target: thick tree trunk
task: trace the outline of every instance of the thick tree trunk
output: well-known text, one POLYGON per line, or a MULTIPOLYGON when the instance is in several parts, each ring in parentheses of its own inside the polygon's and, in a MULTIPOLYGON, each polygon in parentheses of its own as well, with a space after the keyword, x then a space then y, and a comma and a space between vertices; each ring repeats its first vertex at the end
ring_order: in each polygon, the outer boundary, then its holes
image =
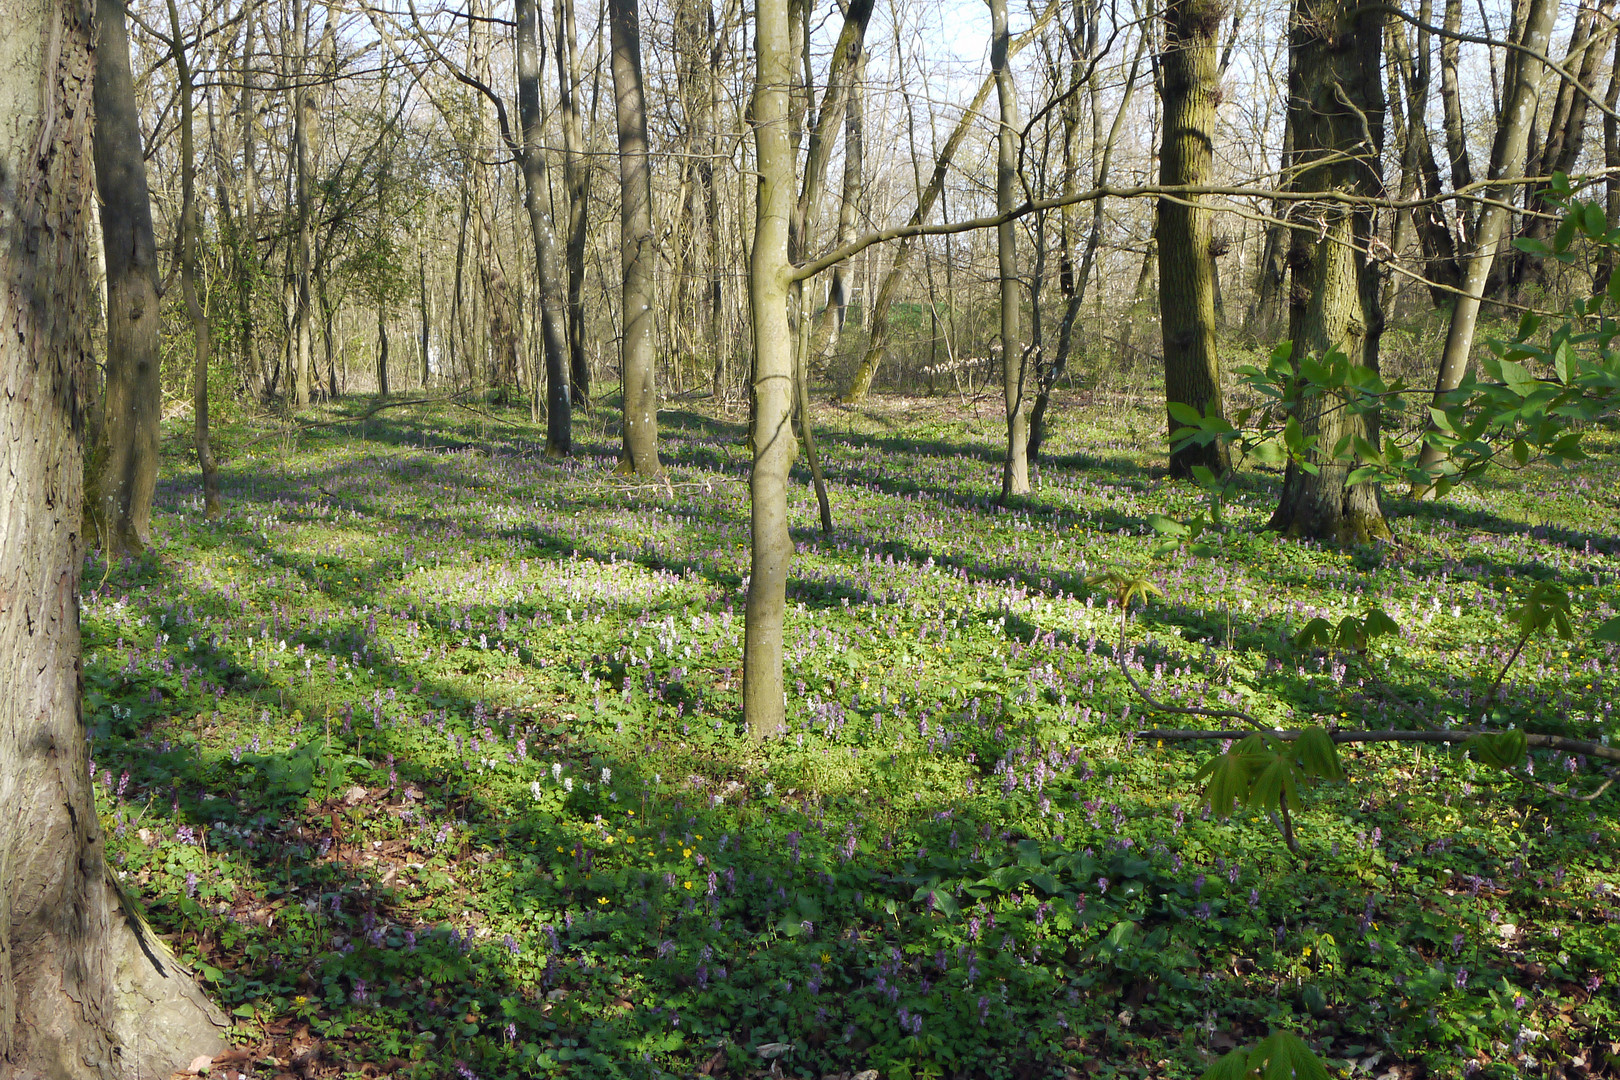
POLYGON ((651 165, 648 151, 646 106, 642 75, 638 0, 609 0, 613 83, 615 91, 621 191, 622 343, 624 430, 621 469, 640 475, 660 475, 657 441, 653 305, 655 301, 653 274, 657 253, 652 221, 651 165))
POLYGON ((533 0, 517 0, 518 99, 522 143, 521 164, 524 181, 524 197, 535 248, 547 401, 547 454, 561 456, 571 452, 571 407, 568 311, 564 302, 565 286, 558 269, 557 244, 549 207, 549 189, 540 104, 541 61, 538 45, 539 13, 533 0))
MULTIPOLYGON (((1462 0, 1445 0, 1444 27, 1445 32, 1440 41, 1441 89, 1444 133, 1453 190, 1468 186, 1473 180, 1463 112, 1458 68, 1460 44, 1455 35, 1462 30, 1462 0)), ((1464 228, 1463 239, 1466 243, 1471 230, 1464 228)))
MULTIPOLYGON (((1469 364, 1479 313, 1498 247, 1510 217, 1506 188, 1498 188, 1480 213, 1473 233, 1474 249, 1468 254, 1461 295, 1456 298, 1436 378, 1434 402, 1460 385, 1469 364)), ((1491 157, 1491 179, 1513 179, 1521 175, 1538 98, 1543 64, 1523 55, 1511 69, 1511 78, 1504 88, 1503 111, 1498 124, 1491 157)), ((1529 0, 1521 42, 1527 49, 1545 55, 1558 7, 1557 0, 1529 0)), ((1443 460, 1441 452, 1426 443, 1420 455, 1419 465, 1437 468, 1443 460)), ((1421 488, 1413 493, 1421 498, 1433 490, 1421 488)))
MULTIPOLYGON (((1298 161, 1295 188, 1307 191, 1335 190, 1364 197, 1380 196, 1384 105, 1380 60, 1384 24, 1378 12, 1356 11, 1354 0, 1298 0, 1290 29, 1290 102, 1298 161)), ((1364 256, 1374 227, 1371 211, 1333 202, 1297 204, 1292 213, 1290 332, 1296 358, 1341 352, 1354 364, 1377 369, 1380 324, 1378 265, 1364 256)), ((1365 417, 1352 417, 1327 396, 1308 403, 1297 418, 1306 435, 1318 440, 1311 471, 1289 463, 1280 502, 1269 527, 1297 536, 1343 545, 1390 538, 1374 485, 1346 483, 1352 466, 1333 458, 1333 450, 1343 436, 1360 436, 1376 444, 1377 430, 1365 417)))
POLYGON ((89 774, 82 712, 77 593, 82 562, 84 394, 89 368, 90 263, 86 232, 90 199, 91 35, 89 8, 61 0, 0 0, 0 165, 6 211, 0 219, 0 276, 6 332, 0 334, 0 456, 0 686, 0 887, 0 1076, 68 1080, 164 1076, 222 1048, 223 1019, 136 916, 124 911, 107 869, 89 774))
MULTIPOLYGON (((997 227, 997 254, 1000 283, 1000 335, 1007 438, 1003 469, 1001 500, 1025 494, 1030 490, 1027 453, 1028 433, 1028 403, 1025 384, 1026 366, 1021 331, 1022 284, 1018 276, 1015 223, 1009 220, 997 227)), ((1001 214, 1012 210, 1017 194, 1015 184, 1019 125, 1017 96, 1009 63, 1009 37, 1006 0, 991 0, 992 29, 991 60, 999 106, 997 153, 997 209, 1001 214)))
MULTIPOLYGON (((1215 327, 1215 261, 1212 251, 1211 213, 1196 198, 1159 200, 1160 231, 1159 296, 1167 404, 1185 404, 1203 415, 1224 416, 1215 327)), ((1210 182, 1219 84, 1216 35, 1224 10, 1218 0, 1175 0, 1164 10, 1165 46, 1160 61, 1164 121, 1161 146, 1161 182, 1168 185, 1195 185, 1210 182)), ((1170 475, 1189 478, 1199 465, 1220 476, 1230 470, 1230 456, 1223 445, 1189 446, 1169 454, 1170 475)), ((1184 425, 1167 413, 1167 435, 1184 425)))
POLYGON ((792 430, 794 339, 788 320, 789 223, 794 210, 794 149, 788 137, 789 87, 792 71, 787 0, 758 0, 756 74, 752 111, 758 173, 756 217, 749 276, 753 342, 752 384, 751 565, 746 607, 743 695, 745 723, 754 735, 778 734, 786 725, 783 674, 783 628, 786 586, 793 549, 787 518, 787 485, 797 446, 792 430))
POLYGON ((158 470, 161 405, 159 338, 160 300, 153 225, 131 67, 124 8, 118 0, 97 0, 94 151, 107 282, 107 339, 105 393, 100 437, 87 472, 90 518, 109 557, 143 551, 150 542, 151 507, 158 470))

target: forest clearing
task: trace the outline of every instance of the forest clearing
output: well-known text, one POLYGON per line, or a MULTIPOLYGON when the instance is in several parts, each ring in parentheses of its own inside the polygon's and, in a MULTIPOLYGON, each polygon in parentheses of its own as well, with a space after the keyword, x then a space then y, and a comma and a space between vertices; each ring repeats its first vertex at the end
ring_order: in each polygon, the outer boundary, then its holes
MULTIPOLYGON (((661 419, 670 487, 616 475, 606 440, 558 462, 520 411, 470 403, 409 407, 304 430, 248 424, 223 432, 225 516, 205 521, 176 437, 149 555, 85 568, 84 649, 98 806, 117 872, 227 1010, 257 1062, 300 1075, 646 1076, 1197 1076, 1220 1054, 1283 1027, 1356 1077, 1515 1076, 1561 1064, 1569 1077, 1613 1071, 1620 892, 1614 801, 1569 802, 1594 786, 1572 756, 1539 750, 1513 779, 1438 745, 1345 747, 1346 780, 1305 790, 1297 857, 1262 812, 1212 817, 1193 773, 1219 745, 1173 744, 1140 732, 1171 724, 1128 685, 1116 661, 1121 613, 1099 571, 1129 568, 1164 592, 1126 619, 1124 663, 1159 702, 1241 708, 1278 725, 1437 729, 1470 725, 1515 639, 1510 616, 1537 581, 1568 589, 1583 627, 1620 607, 1612 460, 1482 487, 1457 504, 1397 502, 1400 544, 1336 551, 1264 533, 1279 478, 1245 476, 1214 550, 1156 552, 1150 514, 1187 514, 1203 495, 1156 466, 1153 407, 1075 407, 1021 508, 996 506, 998 404, 893 397, 834 413, 822 442, 836 530, 823 537, 805 475, 791 496, 796 557, 787 627, 788 733, 761 743, 740 725, 741 591, 748 570, 745 430, 737 418, 670 409, 661 419), (1361 613, 1377 604, 1401 629, 1358 648, 1295 646, 1307 621, 1361 613)), ((1506 676, 1488 722, 1593 739, 1611 730, 1615 647, 1587 641, 1534 640, 1506 676)))

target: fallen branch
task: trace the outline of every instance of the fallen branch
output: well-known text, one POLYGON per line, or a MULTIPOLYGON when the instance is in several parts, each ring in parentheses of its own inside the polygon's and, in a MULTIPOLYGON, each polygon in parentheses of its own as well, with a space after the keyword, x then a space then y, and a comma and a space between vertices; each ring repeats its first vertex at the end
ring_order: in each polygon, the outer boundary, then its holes
MULTIPOLYGON (((1328 735, 1334 743, 1361 743, 1394 742, 1450 744, 1463 742, 1474 736, 1500 732, 1476 728, 1456 728, 1442 731, 1388 730, 1329 730, 1328 735)), ((1552 749, 1620 763, 1620 748, 1607 746, 1597 742, 1526 732, 1527 746, 1552 749)), ((1146 729, 1136 733, 1138 738, 1170 741, 1227 740, 1238 741, 1247 736, 1249 732, 1170 729, 1146 729)), ((1269 736, 1286 741, 1297 739, 1302 733, 1296 730, 1268 731, 1269 736)))

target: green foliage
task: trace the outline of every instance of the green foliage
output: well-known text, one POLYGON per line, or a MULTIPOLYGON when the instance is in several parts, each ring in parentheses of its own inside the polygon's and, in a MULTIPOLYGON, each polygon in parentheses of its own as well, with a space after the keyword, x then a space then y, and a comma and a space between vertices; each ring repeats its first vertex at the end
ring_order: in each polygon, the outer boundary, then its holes
POLYGON ((1252 1048, 1232 1050, 1202 1074, 1202 1080, 1328 1080, 1329 1073, 1321 1060, 1298 1035, 1285 1031, 1275 1031, 1252 1048))
POLYGON ((1286 808, 1291 813, 1303 809, 1298 790, 1307 782, 1344 779, 1335 744, 1326 730, 1318 726, 1305 729, 1297 740, 1290 742, 1260 731, 1246 736, 1230 749, 1206 761, 1193 778, 1207 781, 1204 791, 1206 804, 1221 818, 1229 817, 1241 807, 1266 813, 1286 808))
POLYGON ((1400 634, 1400 626, 1380 608, 1372 607, 1361 617, 1345 616, 1336 627, 1324 617, 1314 617, 1295 635, 1294 646, 1301 650, 1332 645, 1358 653, 1365 653, 1371 641, 1380 636, 1400 634))
POLYGON ((1462 745, 1477 760, 1496 769, 1508 771, 1518 767, 1525 761, 1528 752, 1527 737, 1521 729, 1511 729, 1503 732, 1483 733, 1472 737, 1462 745))

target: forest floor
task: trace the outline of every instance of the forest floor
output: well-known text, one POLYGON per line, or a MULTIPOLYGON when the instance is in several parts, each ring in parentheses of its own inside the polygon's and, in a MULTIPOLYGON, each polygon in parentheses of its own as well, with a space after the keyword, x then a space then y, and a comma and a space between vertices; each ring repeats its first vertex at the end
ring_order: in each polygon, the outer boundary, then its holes
POLYGON ((1419 728, 1469 725, 1514 643, 1513 613, 1536 582, 1560 583, 1574 600, 1573 640, 1533 639, 1505 678, 1488 722, 1594 740, 1615 735, 1616 647, 1591 643, 1590 628, 1620 609, 1620 481, 1612 450, 1577 469, 1497 478, 1436 505, 1387 500, 1400 544, 1338 553, 1264 532, 1279 476, 1246 473, 1226 508, 1226 533, 1164 552, 1150 518, 1195 513, 1203 493, 1163 479, 1158 409, 1099 399, 1064 412, 1030 499, 999 509, 999 408, 934 397, 817 410, 836 531, 820 536, 802 459, 790 509, 798 548, 788 597, 788 734, 757 742, 739 724, 748 465, 741 419, 678 406, 660 414, 670 487, 614 475, 616 447, 598 415, 571 459, 549 460, 525 413, 487 405, 325 410, 297 437, 266 421, 222 428, 224 519, 206 523, 183 424, 169 432, 153 550, 139 561, 87 564, 82 607, 87 708, 103 822, 120 875, 238 1024, 233 1069, 260 1076, 695 1077, 1190 1077, 1277 1027, 1297 1032, 1337 1069, 1372 1078, 1620 1075, 1620 790, 1578 803, 1547 789, 1594 790, 1598 763, 1535 751, 1532 778, 1504 774, 1437 746, 1345 746, 1346 780, 1304 790, 1295 856, 1263 813, 1207 814, 1195 772, 1221 745, 1141 737, 1140 728, 1199 726, 1192 717, 1154 715, 1117 666, 1121 611, 1092 576, 1114 569, 1147 576, 1164 594, 1128 616, 1124 662, 1160 702, 1243 709, 1270 723, 1419 728), (1360 651, 1295 647, 1308 620, 1359 615, 1376 604, 1401 628, 1360 651))

